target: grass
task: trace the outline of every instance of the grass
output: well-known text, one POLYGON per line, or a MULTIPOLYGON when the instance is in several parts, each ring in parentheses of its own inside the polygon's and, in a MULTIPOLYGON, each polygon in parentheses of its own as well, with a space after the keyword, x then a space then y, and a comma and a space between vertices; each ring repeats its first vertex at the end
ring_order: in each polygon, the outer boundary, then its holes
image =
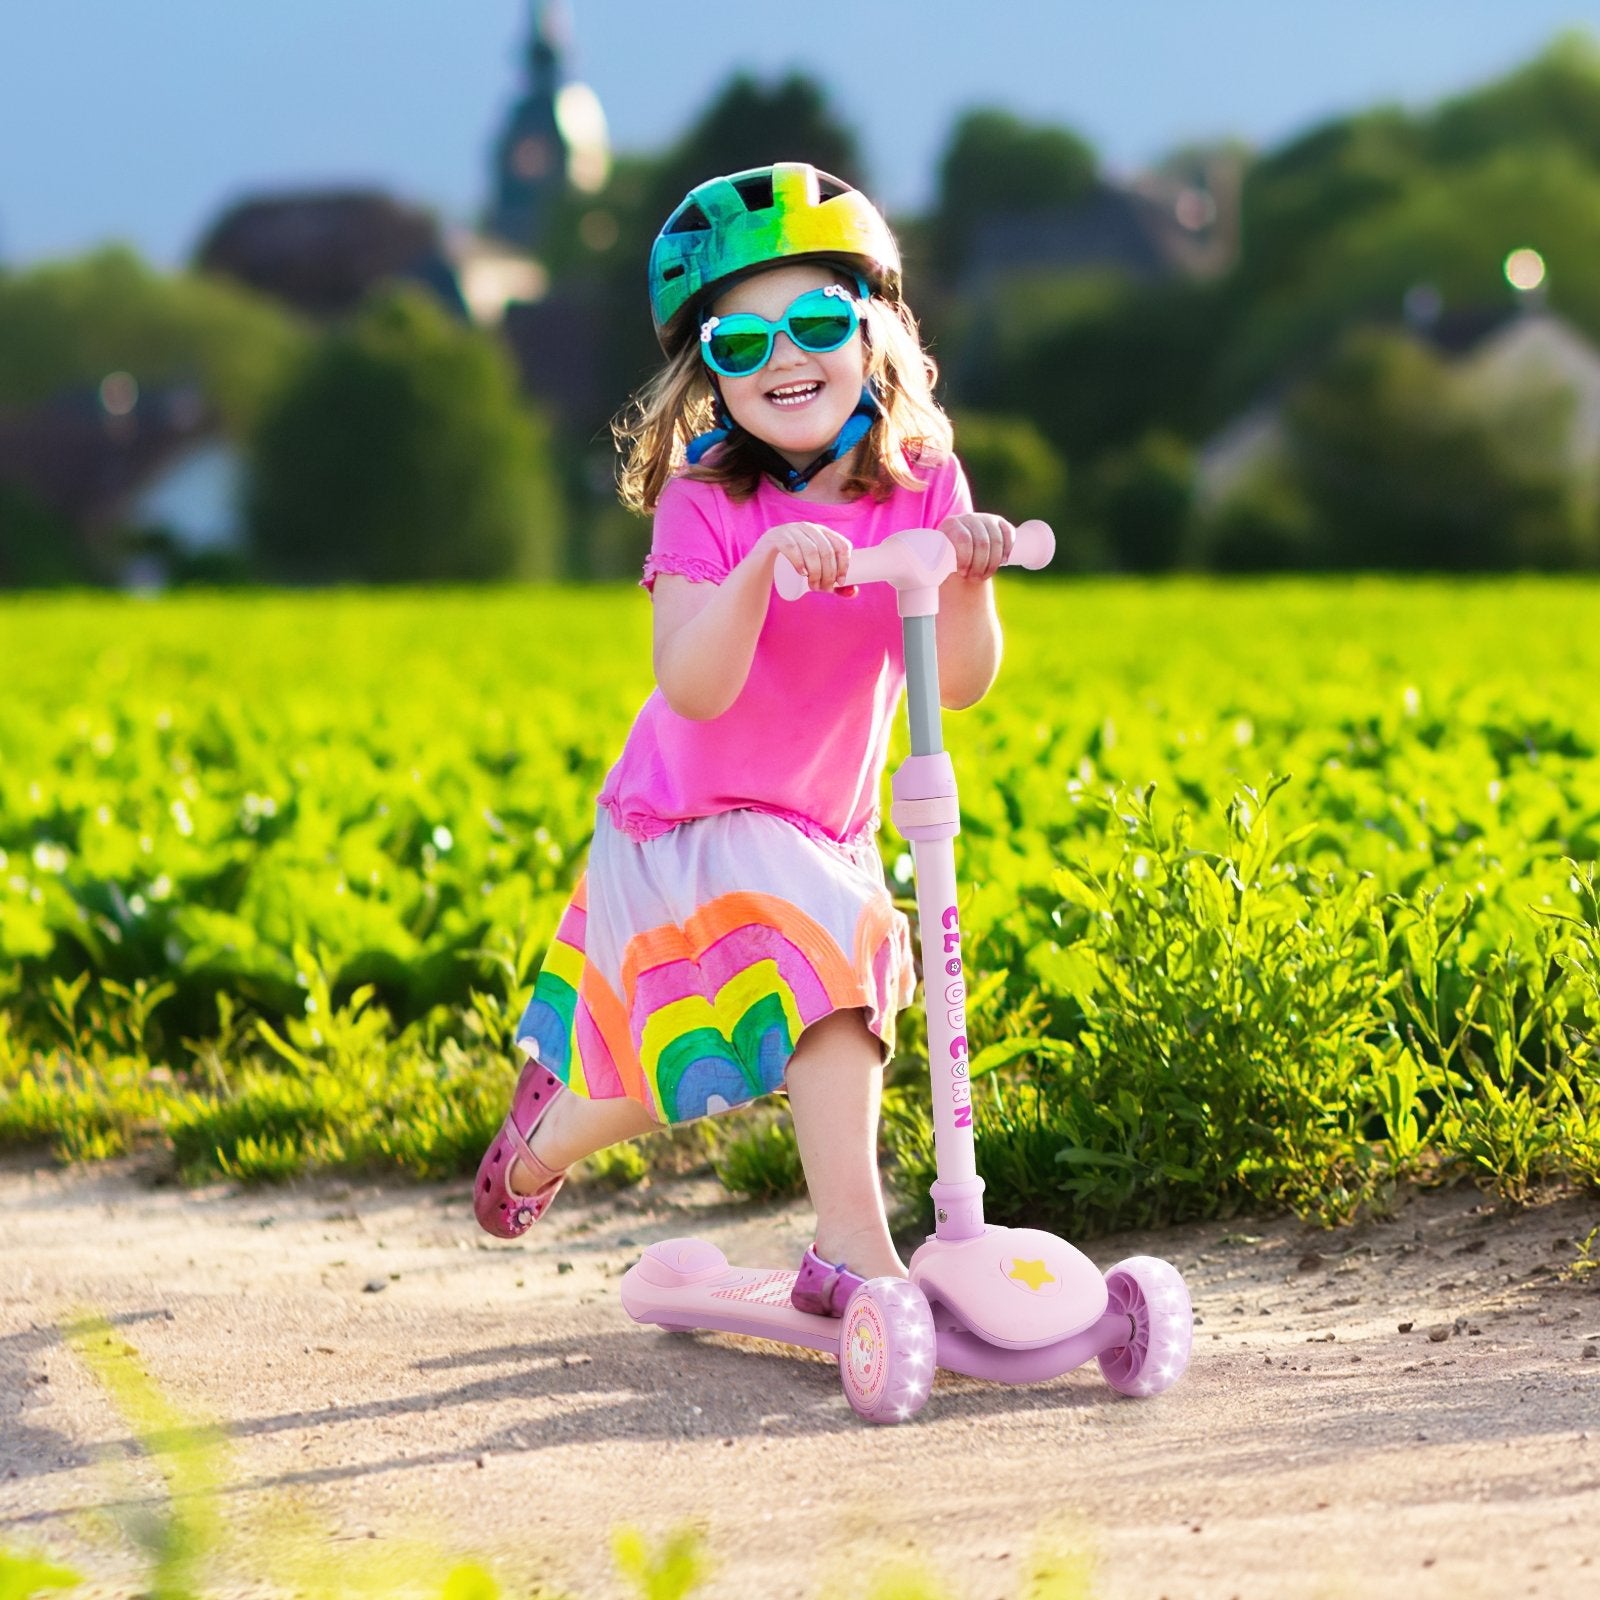
MULTIPOLYGON (((1078 1232, 1266 1206, 1334 1220, 1383 1203, 1397 1183, 1469 1178, 1515 1201, 1552 1182, 1600 1185, 1599 749, 1592 733, 1592 683, 1600 680, 1595 584, 1553 579, 1479 583, 1355 582, 1010 584, 1007 669, 994 695, 947 726, 962 788, 961 864, 980 1151, 992 1214, 1078 1232)), ((497 1124, 515 1071, 514 1024, 584 854, 595 792, 648 680, 648 607, 618 590, 27 599, 0 603, 0 645, 17 679, 0 712, 0 1144, 45 1144, 72 1161, 160 1145, 185 1177, 269 1182, 312 1168, 438 1177, 469 1171, 497 1124)), ((912 1209, 922 1206, 930 1153, 919 1017, 906 1015, 888 1098, 895 1175, 912 1209)), ((793 1140, 761 1114, 711 1139, 715 1169, 744 1194, 794 1193, 793 1140)), ((591 1164, 606 1182, 638 1181, 662 1143, 591 1164)), ((884 866, 907 897, 909 858, 886 830, 884 866)))

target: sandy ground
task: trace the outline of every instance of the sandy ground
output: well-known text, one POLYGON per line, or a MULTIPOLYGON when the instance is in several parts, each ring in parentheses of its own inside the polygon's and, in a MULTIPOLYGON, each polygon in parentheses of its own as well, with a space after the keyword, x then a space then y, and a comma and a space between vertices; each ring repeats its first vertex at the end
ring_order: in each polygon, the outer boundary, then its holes
POLYGON ((1139 1252, 1172 1259, 1187 1277, 1199 1317, 1191 1373, 1169 1394, 1143 1403, 1115 1397, 1093 1366, 1041 1386, 1008 1389, 941 1375, 927 1408, 909 1425, 871 1429, 853 1418, 829 1363, 770 1345, 636 1328, 620 1309, 616 1279, 649 1241, 695 1232, 742 1261, 790 1265, 807 1239, 805 1209, 733 1206, 710 1181, 688 1178, 621 1195, 570 1189, 529 1241, 502 1245, 475 1231, 465 1185, 413 1188, 319 1182, 266 1191, 162 1189, 126 1166, 67 1172, 12 1159, 0 1175, 0 1548, 42 1550, 90 1575, 80 1596, 135 1595, 145 1563, 129 1531, 166 1505, 165 1479, 59 1330, 77 1309, 98 1307, 179 1408, 223 1425, 225 1553, 212 1573, 215 1594, 267 1594, 248 1541, 259 1519, 295 1513, 326 1549, 371 1562, 419 1537, 444 1554, 479 1556, 518 1597, 541 1585, 588 1600, 634 1593, 611 1563, 609 1529, 630 1522, 655 1541, 687 1523, 700 1529, 714 1567, 704 1597, 865 1595, 886 1563, 916 1560, 957 1600, 1018 1600, 1041 1536, 1093 1562, 1093 1593, 1108 1600, 1271 1600, 1600 1596, 1600 1284, 1561 1276, 1600 1211, 1591 1196, 1507 1213, 1468 1191, 1412 1197, 1394 1220, 1327 1235, 1290 1220, 1201 1225, 1093 1242, 1100 1266, 1139 1252))

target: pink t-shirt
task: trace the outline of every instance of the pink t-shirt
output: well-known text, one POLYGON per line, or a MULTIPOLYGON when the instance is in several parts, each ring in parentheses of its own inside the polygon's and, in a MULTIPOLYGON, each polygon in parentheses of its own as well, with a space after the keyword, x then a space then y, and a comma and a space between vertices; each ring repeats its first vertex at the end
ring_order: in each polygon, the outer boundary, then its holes
MULTIPOLYGON (((646 701, 599 796, 618 828, 637 840, 655 838, 685 820, 746 808, 783 816, 812 833, 851 843, 876 829, 878 793, 894 714, 904 683, 903 645, 894 589, 873 583, 849 599, 813 592, 793 603, 771 596, 746 684, 732 706, 718 718, 697 722, 674 713, 658 687, 646 701)), ((737 503, 715 485, 680 477, 668 484, 659 502, 643 582, 647 589, 662 572, 720 584, 769 527, 788 520, 813 520, 836 529, 857 548, 870 548, 902 529, 933 526, 973 505, 964 472, 952 456, 928 468, 922 490, 897 489, 886 499, 814 505, 764 479, 754 497, 737 503)))

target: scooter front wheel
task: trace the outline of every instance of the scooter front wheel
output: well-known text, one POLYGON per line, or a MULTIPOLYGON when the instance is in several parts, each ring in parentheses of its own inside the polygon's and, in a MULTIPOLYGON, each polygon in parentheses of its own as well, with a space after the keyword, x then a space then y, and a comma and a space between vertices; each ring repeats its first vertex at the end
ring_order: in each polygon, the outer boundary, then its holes
POLYGON ((842 1386, 852 1408, 868 1423, 905 1422, 921 1408, 930 1395, 935 1364, 935 1337, 931 1311, 921 1290, 906 1280, 883 1276, 867 1281, 854 1291, 843 1312, 839 1353, 842 1386))
POLYGON ((1126 1259, 1105 1272, 1109 1312, 1125 1313, 1131 1321, 1129 1342, 1104 1351, 1098 1358, 1100 1370, 1111 1387, 1126 1395, 1146 1398, 1174 1385, 1188 1366, 1192 1338, 1193 1314, 1187 1287, 1177 1269, 1159 1258, 1141 1256, 1126 1259))

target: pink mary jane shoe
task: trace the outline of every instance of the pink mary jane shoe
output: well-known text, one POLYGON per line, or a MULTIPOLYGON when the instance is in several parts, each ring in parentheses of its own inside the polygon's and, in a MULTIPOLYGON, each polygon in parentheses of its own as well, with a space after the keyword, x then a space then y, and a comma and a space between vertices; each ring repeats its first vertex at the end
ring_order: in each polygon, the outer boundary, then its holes
POLYGON ((529 1060, 519 1077, 510 1111, 479 1165, 474 1194, 474 1209, 479 1226, 500 1238, 515 1238, 528 1230, 543 1214, 564 1182, 566 1170, 554 1171, 530 1151, 528 1140, 551 1104, 567 1090, 565 1085, 538 1061, 529 1060), (509 1170, 517 1159, 540 1181, 536 1193, 526 1195, 513 1192, 508 1183, 509 1170))
POLYGON ((866 1280, 849 1270, 843 1263, 829 1264, 816 1254, 814 1247, 807 1246, 791 1297, 791 1303, 796 1309, 814 1314, 840 1318, 853 1292, 866 1280))

